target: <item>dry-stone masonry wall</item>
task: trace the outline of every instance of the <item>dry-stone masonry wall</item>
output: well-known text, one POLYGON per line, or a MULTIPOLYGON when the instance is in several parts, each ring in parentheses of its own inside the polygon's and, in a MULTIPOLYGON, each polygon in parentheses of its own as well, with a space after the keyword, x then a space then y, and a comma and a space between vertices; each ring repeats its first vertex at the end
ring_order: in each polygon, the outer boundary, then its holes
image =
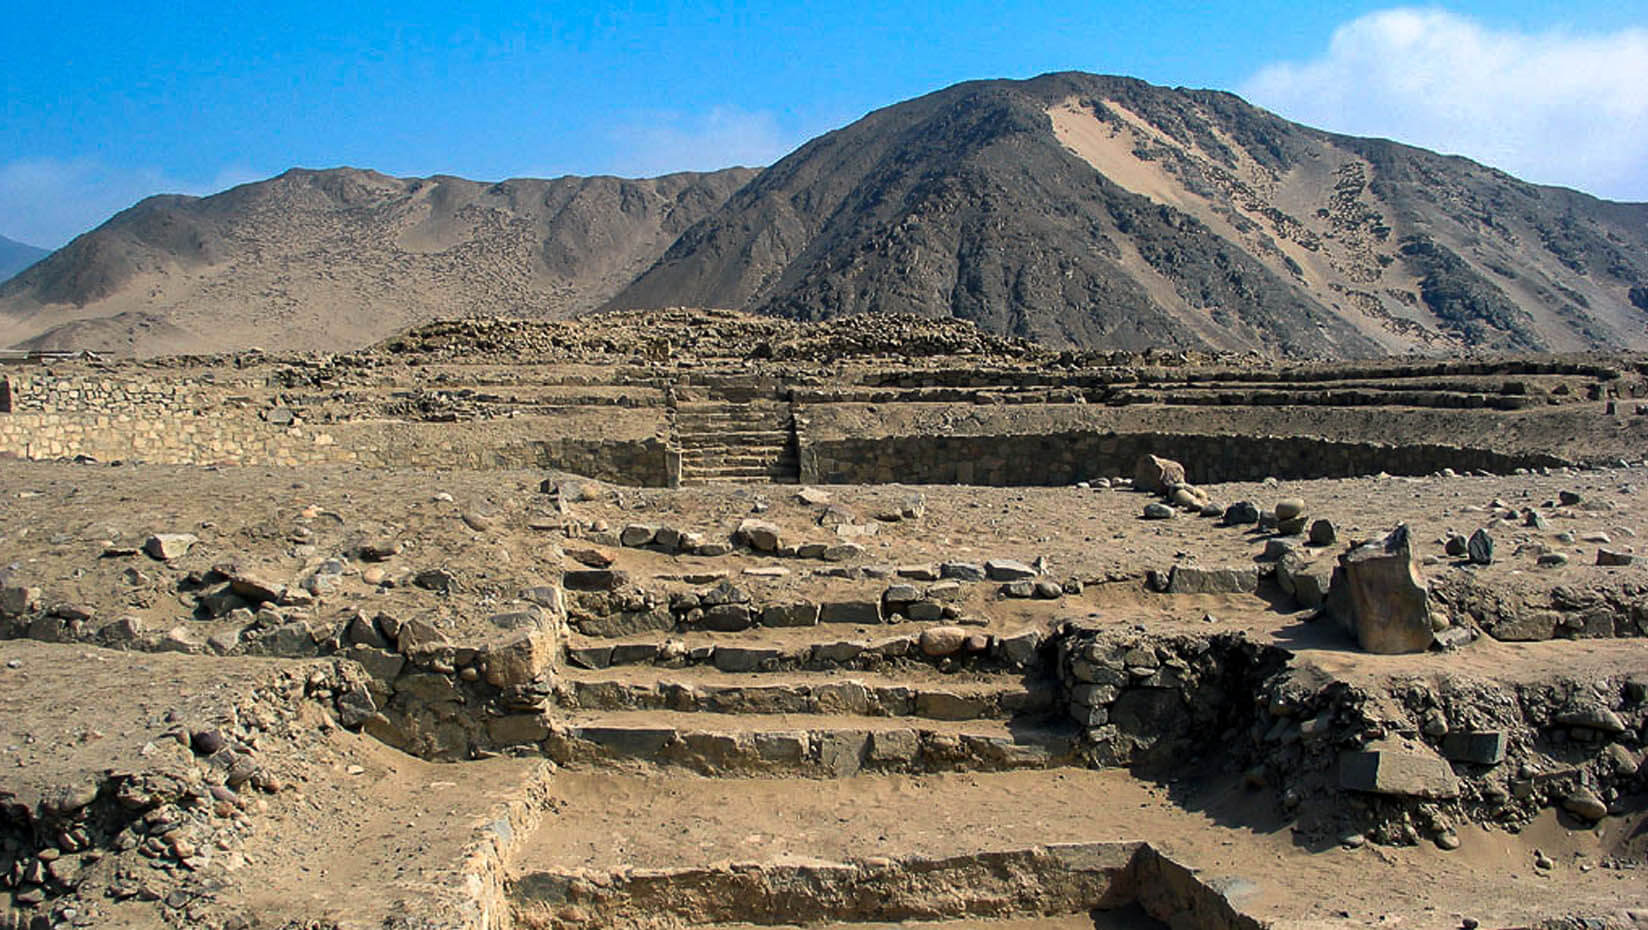
POLYGON ((1389 445, 1369 442, 1338 442, 1308 437, 1168 434, 1107 434, 1082 431, 1035 435, 973 436, 922 435, 816 440, 801 437, 802 483, 886 483, 1054 486, 1130 474, 1134 463, 1144 454, 1156 454, 1185 463, 1187 478, 1192 483, 1355 476, 1382 472, 1410 475, 1427 474, 1446 468, 1507 473, 1515 469, 1565 464, 1553 455, 1518 455, 1432 444, 1389 445))

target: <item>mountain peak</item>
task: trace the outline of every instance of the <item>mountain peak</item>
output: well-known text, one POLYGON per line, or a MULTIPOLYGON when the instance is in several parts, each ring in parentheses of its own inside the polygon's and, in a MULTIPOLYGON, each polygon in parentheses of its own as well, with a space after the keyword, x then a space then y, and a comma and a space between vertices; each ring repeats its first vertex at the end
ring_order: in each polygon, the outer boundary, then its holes
POLYGON ((1283 358, 1642 347, 1648 343, 1648 205, 1608 203, 1571 190, 1530 185, 1489 167, 1386 140, 1347 137, 1296 125, 1224 91, 1169 88, 1122 76, 1059 72, 1022 80, 972 80, 880 109, 805 144, 770 167, 632 180, 608 177, 476 182, 447 175, 400 179, 362 168, 298 169, 206 198, 162 197, 142 201, 0 287, 0 341, 109 339, 139 352, 224 349, 246 344, 295 349, 355 346, 436 316, 507 315, 555 317, 597 308, 722 307, 808 320, 872 311, 963 318, 994 332, 1060 346, 1248 351, 1283 358))

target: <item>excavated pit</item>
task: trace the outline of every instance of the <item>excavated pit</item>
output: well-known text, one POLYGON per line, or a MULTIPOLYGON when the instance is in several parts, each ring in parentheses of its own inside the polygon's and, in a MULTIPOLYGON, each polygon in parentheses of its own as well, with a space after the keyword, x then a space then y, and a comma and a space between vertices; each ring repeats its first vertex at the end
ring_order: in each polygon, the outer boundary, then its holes
POLYGON ((532 930, 569 930, 588 927, 670 927, 736 923, 763 925, 840 924, 971 919, 1050 918, 1048 926, 1070 916, 1136 909, 1160 926, 1202 930, 1255 930, 1263 925, 1239 913, 1225 897, 1144 842, 1062 844, 944 857, 878 858, 844 862, 736 863, 715 866, 638 870, 603 875, 586 872, 530 872, 516 877, 510 887, 515 926, 532 930))

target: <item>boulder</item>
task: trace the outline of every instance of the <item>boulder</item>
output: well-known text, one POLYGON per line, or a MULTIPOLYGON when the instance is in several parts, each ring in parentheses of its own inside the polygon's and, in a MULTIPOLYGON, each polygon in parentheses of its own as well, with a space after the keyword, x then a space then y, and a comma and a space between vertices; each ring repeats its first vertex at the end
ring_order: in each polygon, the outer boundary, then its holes
POLYGON ((781 545, 780 538, 781 530, 770 522, 752 519, 746 519, 740 523, 736 535, 753 550, 765 552, 777 551, 781 545))
POLYGON ((552 637, 537 631, 518 636, 506 642, 489 647, 481 658, 486 681, 494 687, 505 688, 527 685, 552 665, 554 651, 552 637))
POLYGON ((1199 511, 1209 504, 1209 498, 1205 491, 1190 485, 1179 485, 1173 489, 1170 495, 1170 502, 1176 506, 1189 510, 1199 511))
POLYGON ((1591 821, 1599 821, 1608 814, 1608 806, 1596 793, 1585 787, 1579 787, 1567 795, 1562 802, 1565 810, 1579 818, 1591 821))
POLYGON ((155 560, 168 561, 184 556, 194 544, 198 542, 198 538, 191 534, 174 534, 165 533, 152 535, 144 542, 143 550, 155 560))
POLYGON ((410 654, 415 651, 447 644, 447 638, 430 623, 421 619, 411 619, 400 625, 397 637, 397 649, 403 654, 410 654))
POLYGON ((1409 529, 1403 523, 1382 541, 1363 544, 1340 556, 1336 584, 1342 577, 1346 596, 1343 603, 1348 610, 1350 626, 1364 651, 1382 654, 1422 652, 1430 647, 1434 639, 1428 604, 1428 588, 1412 555, 1409 529))
POLYGON ((1277 502, 1274 509, 1275 514, 1278 521, 1286 521, 1302 516, 1305 511, 1305 502, 1299 498, 1286 498, 1277 502))
POLYGON ((1631 554, 1609 550, 1604 548, 1599 548, 1596 555, 1595 564, 1599 566, 1630 566, 1636 562, 1637 558, 1631 554))
POLYGON ((941 657, 953 655, 962 650, 968 635, 965 629, 955 626, 938 626, 922 630, 919 641, 921 650, 926 655, 932 657, 941 657))
POLYGON ((1276 532, 1288 536, 1296 536, 1301 535, 1305 532, 1309 517, 1301 515, 1284 519, 1279 517, 1276 524, 1276 532))
POLYGON ((1336 529, 1333 523, 1324 517, 1316 520, 1310 524, 1308 539, 1310 545, 1321 547, 1333 545, 1337 538, 1336 529))
POLYGON ((1144 506, 1142 514, 1144 518, 1153 520, 1168 519, 1172 518, 1174 514, 1172 508, 1159 502, 1152 502, 1144 506))
POLYGON ((1154 493, 1165 493, 1170 486, 1184 484, 1186 476, 1184 466, 1180 463, 1153 455, 1147 454, 1137 459, 1133 484, 1136 489, 1154 493))
POLYGON ((651 544, 655 539, 659 531, 659 526, 647 524, 634 523, 625 526, 620 534, 620 541, 623 546, 630 547, 641 547, 651 544))
POLYGON ((1252 501, 1238 501, 1224 510, 1222 519, 1225 524, 1231 526, 1256 524, 1259 519, 1260 510, 1252 501))
POLYGON ((230 591, 254 605, 267 602, 279 603, 286 589, 283 585, 250 572, 236 570, 231 576, 229 583, 230 591))
POLYGON ((1471 563, 1479 565, 1487 565, 1492 563, 1494 552, 1494 542, 1491 536, 1483 529, 1478 529, 1469 538, 1466 545, 1466 555, 1471 563))
POLYGON ((8 586, 0 589, 0 616, 16 617, 31 612, 37 608, 42 594, 41 588, 18 586, 8 586))

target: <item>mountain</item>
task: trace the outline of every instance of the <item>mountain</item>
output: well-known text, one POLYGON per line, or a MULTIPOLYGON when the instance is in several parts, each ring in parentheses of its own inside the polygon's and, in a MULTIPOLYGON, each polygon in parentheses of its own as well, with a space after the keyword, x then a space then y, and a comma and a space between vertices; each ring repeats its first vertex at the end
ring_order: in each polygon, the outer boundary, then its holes
POLYGON ((125 210, 0 287, 0 343, 36 348, 93 348, 138 354, 214 351, 258 346, 271 350, 329 350, 357 347, 434 317, 489 315, 562 317, 596 307, 652 263, 684 230, 714 209, 755 174, 746 168, 636 180, 605 177, 479 182, 444 176, 408 179, 345 168, 293 171, 206 197, 156 196, 125 210))
POLYGON ((1061 72, 1032 79, 969 82, 888 107, 811 141, 770 167, 637 180, 589 177, 480 183, 451 177, 405 180, 353 169, 294 171, 206 198, 156 197, 141 202, 0 286, 0 345, 103 348, 139 354, 236 348, 325 349, 356 347, 432 317, 470 315, 564 316, 597 308, 723 307, 807 320, 878 310, 965 319, 994 332, 1061 346, 1229 350, 1289 358, 1648 347, 1648 204, 1612 203, 1570 190, 1532 185, 1473 162, 1387 141, 1337 135, 1294 124, 1223 92, 1160 87, 1127 78, 1061 72))
POLYGON ((0 283, 10 278, 50 254, 50 250, 43 249, 0 236, 0 283))
POLYGON ((1648 345, 1648 205, 1611 203, 1569 190, 1531 185, 1479 164, 1387 141, 1334 135, 1291 123, 1226 93, 1164 88, 1131 79, 1065 72, 1028 80, 971 82, 889 107, 810 142, 768 169, 692 228, 607 307, 719 306, 810 320, 873 310, 968 318, 993 331, 1059 345, 1247 349, 1283 358, 1648 345))

